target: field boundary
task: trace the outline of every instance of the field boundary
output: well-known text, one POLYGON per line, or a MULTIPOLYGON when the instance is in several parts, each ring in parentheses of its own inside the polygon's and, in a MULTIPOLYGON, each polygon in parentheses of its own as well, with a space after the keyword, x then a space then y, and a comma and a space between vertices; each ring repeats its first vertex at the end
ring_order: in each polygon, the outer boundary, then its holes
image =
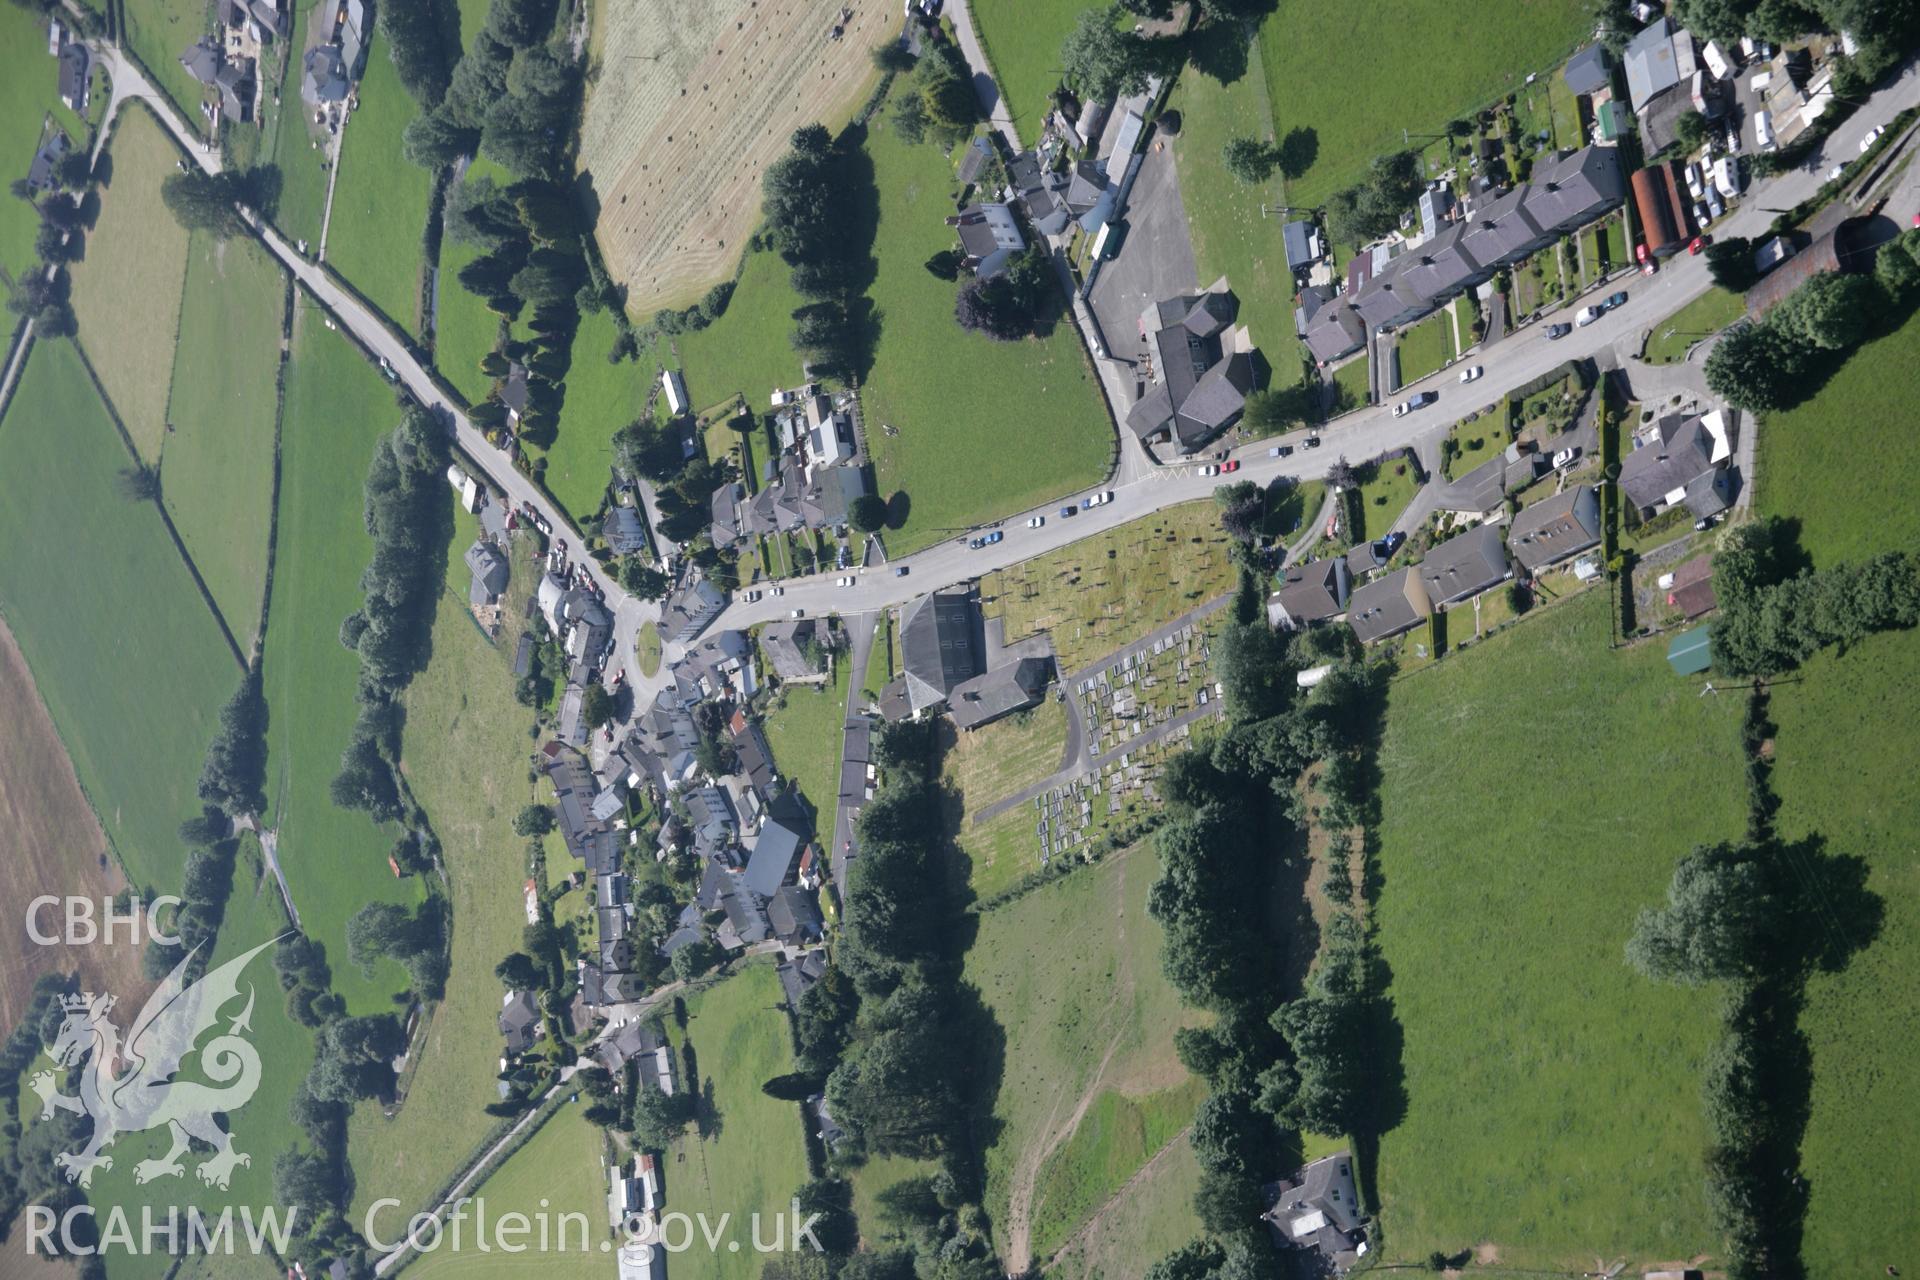
MULTIPOLYGON (((176 550, 188 571, 207 608, 211 612, 237 663, 243 672, 249 669, 248 660, 211 593, 209 588, 158 494, 149 500, 155 508, 176 550)), ((124 424, 77 335, 70 339, 95 391, 130 457, 136 466, 145 466, 124 424)))
POLYGON ((293 277, 282 269, 281 273, 284 281, 281 350, 276 375, 276 399, 265 570, 263 576, 260 608, 249 666, 263 654, 269 622, 277 556, 277 544, 282 485, 282 440, 287 372, 290 362, 296 293, 293 277))

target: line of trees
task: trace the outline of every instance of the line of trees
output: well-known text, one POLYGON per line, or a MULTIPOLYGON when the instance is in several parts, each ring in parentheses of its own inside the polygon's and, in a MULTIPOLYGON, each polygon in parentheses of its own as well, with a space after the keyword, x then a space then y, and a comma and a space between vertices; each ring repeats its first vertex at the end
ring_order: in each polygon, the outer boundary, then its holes
POLYGON ((434 170, 476 153, 500 163, 517 177, 539 176, 565 180, 571 174, 571 148, 584 70, 564 33, 555 33, 555 0, 492 0, 485 24, 452 69, 442 95, 407 124, 404 143, 408 157, 421 166, 434 170))
POLYGON ((423 109, 431 110, 443 99, 450 81, 449 34, 459 29, 459 15, 447 0, 390 0, 377 6, 377 20, 380 33, 386 38, 389 55, 404 87, 423 109))
POLYGON ((1776 675, 1793 669, 1821 649, 1834 644, 1844 649, 1879 631, 1910 628, 1920 623, 1920 567, 1906 550, 1884 552, 1859 565, 1839 564, 1817 571, 1800 566, 1785 525, 1771 516, 1728 530, 1714 561, 1716 590, 1722 615, 1712 630, 1711 641, 1716 666, 1733 675, 1776 675))
POLYGON ((412 912, 391 903, 369 903, 348 920, 347 937, 350 959, 369 977, 380 958, 390 958, 402 964, 408 971, 415 996, 423 1000, 438 999, 443 993, 448 970, 447 947, 447 914, 442 900, 431 896, 412 912))
POLYGON ((848 198, 858 146, 838 147, 825 128, 816 122, 794 131, 789 151, 770 166, 763 180, 764 238, 789 266, 793 288, 807 301, 794 311, 793 347, 809 365, 843 375, 857 372, 861 354, 852 308, 863 293, 870 266, 870 245, 863 236, 848 234, 848 198))

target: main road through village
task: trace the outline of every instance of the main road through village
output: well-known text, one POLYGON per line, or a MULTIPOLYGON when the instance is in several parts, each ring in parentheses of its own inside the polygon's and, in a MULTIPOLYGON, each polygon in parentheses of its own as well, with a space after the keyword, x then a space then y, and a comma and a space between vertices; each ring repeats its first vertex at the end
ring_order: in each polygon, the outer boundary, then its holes
MULTIPOLYGON (((1005 515, 1003 542, 973 551, 963 535, 855 574, 853 586, 836 585, 843 572, 785 579, 783 594, 749 602, 737 594, 712 626, 739 629, 803 611, 806 616, 869 614, 1070 544, 1176 504, 1208 496, 1220 482, 1190 462, 1160 464, 1123 428, 1118 428, 1122 453, 1110 484, 1114 500, 1065 518, 1057 508, 1083 500, 1087 493, 1064 494, 1044 507, 1005 515), (1045 517, 1041 527, 1026 527, 1032 516, 1045 517)), ((1639 350, 1641 334, 1712 286, 1703 255, 1669 258, 1657 275, 1628 277, 1628 301, 1559 341, 1548 340, 1540 323, 1497 342, 1475 359, 1486 371, 1470 388, 1443 379, 1438 404, 1396 420, 1385 405, 1349 414, 1324 431, 1322 448, 1301 449, 1305 431, 1246 445, 1232 453, 1243 464, 1233 478, 1265 485, 1279 478, 1319 479, 1336 456, 1366 460, 1439 437, 1457 418, 1568 361, 1612 348, 1623 356, 1639 350), (1270 456, 1277 442, 1296 446, 1289 457, 1270 456)), ((266 247, 344 330, 392 372, 422 405, 447 415, 459 444, 513 506, 531 505, 559 529, 567 524, 548 498, 447 397, 404 340, 325 268, 300 253, 250 212, 247 219, 266 247)), ((1736 210, 1713 229, 1718 236, 1762 236, 1776 211, 1791 208, 1816 192, 1828 167, 1856 155, 1861 138, 1920 100, 1920 63, 1910 63, 1867 101, 1803 167, 1753 184, 1736 210)), ((625 671, 643 710, 681 649, 669 643, 662 664, 650 678, 640 672, 633 643, 641 624, 659 619, 659 605, 632 597, 591 560, 582 561, 615 613, 616 650, 610 669, 625 671)), ((137 66, 107 43, 95 51, 111 75, 110 117, 128 97, 142 99, 204 171, 217 172, 220 163, 137 66)), ((1912 203, 1915 185, 1902 185, 1900 203, 1912 203)))

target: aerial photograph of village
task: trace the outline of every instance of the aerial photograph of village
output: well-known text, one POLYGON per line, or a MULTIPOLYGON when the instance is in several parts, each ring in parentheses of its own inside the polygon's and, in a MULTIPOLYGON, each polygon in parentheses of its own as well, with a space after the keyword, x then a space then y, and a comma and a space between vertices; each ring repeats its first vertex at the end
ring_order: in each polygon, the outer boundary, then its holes
POLYGON ((1920 41, 1920 0, 0 0, 0 1027, 0 1280, 1323 1280, 1372 1272, 1582 1280, 1920 1280, 1920 496, 1920 41))

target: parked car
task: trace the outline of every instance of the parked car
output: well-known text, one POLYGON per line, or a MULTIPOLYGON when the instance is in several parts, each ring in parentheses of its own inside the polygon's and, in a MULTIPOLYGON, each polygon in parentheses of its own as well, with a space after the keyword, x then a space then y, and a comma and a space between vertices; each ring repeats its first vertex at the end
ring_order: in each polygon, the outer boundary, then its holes
POLYGON ((1547 327, 1546 334, 1549 340, 1556 340, 1564 337, 1572 331, 1573 326, 1566 323, 1555 323, 1547 327))
POLYGON ((1687 250, 1690 255, 1699 255, 1711 238, 1701 234, 1693 238, 1687 246, 1687 250))
POLYGON ((759 590, 749 590, 743 594, 743 601, 750 603, 756 602, 761 598, 762 594, 759 590))
POLYGON ((1065 518, 1076 516, 1078 509, 1076 505, 1068 505, 1061 508, 1058 513, 1060 517, 1065 518))
POLYGON ((1275 445, 1270 448, 1268 452, 1268 457, 1283 457, 1290 456, 1293 452, 1293 447, 1286 445, 1275 445))
POLYGON ((1036 515, 1027 521, 1027 527, 1032 528, 1038 528, 1044 526, 1045 518, 1043 515, 1036 515))
POLYGON ((1397 418, 1431 404, 1438 400, 1437 392, 1425 391, 1416 394, 1400 404, 1394 407, 1393 416, 1397 418))
POLYGON ((987 545, 997 544, 1003 540, 1004 536, 1003 532, 999 530, 994 530, 985 536, 984 541, 987 545))
POLYGON ((1579 327, 1586 327, 1597 321, 1604 315, 1604 307, 1590 305, 1579 310, 1576 315, 1575 324, 1579 327))
POLYGON ((1622 290, 1614 293, 1607 298, 1604 305, 1607 310, 1611 310, 1623 305, 1628 301, 1629 295, 1627 291, 1622 290))
POLYGON ((1829 172, 1826 179, 1827 183, 1833 183, 1841 181, 1845 173, 1845 165, 1835 165, 1829 172))
POLYGON ((841 576, 836 581, 836 585, 840 587, 846 587, 854 585, 856 581, 855 576, 841 576))
POLYGON ((1201 467, 1200 474, 1204 477, 1211 477, 1220 474, 1220 467, 1215 464, 1208 464, 1201 467))
POLYGON ((1580 451, 1577 445, 1557 451, 1552 457, 1551 462, 1552 468, 1557 470, 1568 465, 1578 457, 1580 451))
POLYGON ((1862 139, 1859 145, 1859 153, 1864 155, 1871 150, 1874 145, 1886 131, 1886 127, 1882 124, 1871 129, 1862 139))
POLYGON ((1303 448, 1312 449, 1319 447, 1321 443, 1320 438, 1316 435, 1308 435, 1303 442, 1303 448))
POLYGON ((981 549, 985 544, 983 539, 979 537, 974 537, 969 539, 967 544, 970 549, 981 549))
POLYGON ((1084 500, 1082 505, 1088 508, 1092 508, 1112 502, 1115 495, 1110 491, 1095 493, 1084 500))
POLYGON ((805 617, 805 610, 800 608, 796 608, 791 611, 790 616, 793 619, 799 619, 805 617))
POLYGON ((1697 199, 1691 203, 1690 210, 1695 226, 1705 227, 1711 221, 1709 209, 1703 199, 1697 199))
POLYGON ((1709 190, 1706 197, 1706 202, 1711 216, 1716 221, 1725 215, 1726 206, 1719 190, 1709 190))
POLYGON ((1484 376, 1484 367, 1476 365, 1464 368, 1460 374, 1459 381, 1464 384, 1473 382, 1484 376))
POLYGON ((770 588, 771 594, 775 597, 782 597, 785 593, 785 587, 776 585, 770 588))
POLYGON ((1231 473, 1237 471, 1241 465, 1238 460, 1229 460, 1222 465, 1221 470, 1225 473, 1231 473))
POLYGON ((1685 167, 1685 180, 1688 191, 1693 198, 1697 199, 1703 194, 1703 179, 1700 165, 1696 162, 1689 161, 1685 167))

